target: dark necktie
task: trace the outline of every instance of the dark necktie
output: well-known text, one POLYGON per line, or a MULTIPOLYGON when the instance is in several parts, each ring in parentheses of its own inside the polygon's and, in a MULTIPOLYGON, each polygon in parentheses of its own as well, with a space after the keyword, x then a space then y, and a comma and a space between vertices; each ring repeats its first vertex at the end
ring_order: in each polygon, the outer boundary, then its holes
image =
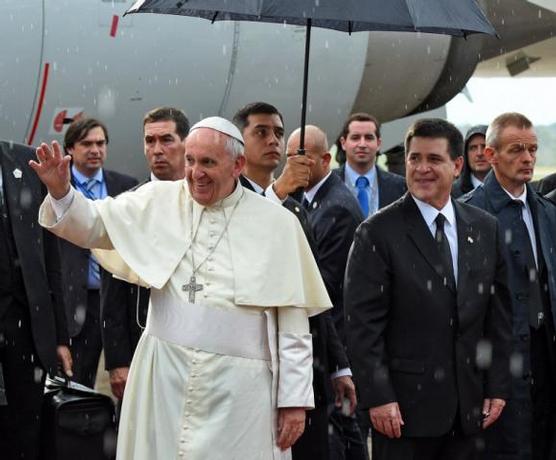
POLYGON ((528 311, 529 323, 532 328, 538 329, 542 323, 544 318, 544 314, 542 298, 541 285, 538 276, 537 266, 535 261, 532 243, 527 227, 523 218, 523 209, 524 203, 520 200, 513 200, 513 206, 515 211, 513 230, 514 234, 513 236, 516 240, 524 243, 523 251, 525 267, 523 267, 524 275, 529 282, 528 303, 528 311))
POLYGON ((444 226, 446 219, 443 214, 439 213, 435 220, 436 226, 435 239, 441 259, 445 275, 445 283, 455 288, 455 279, 453 267, 453 261, 450 249, 450 246, 444 230, 444 226))
POLYGON ((367 191, 369 185, 369 181, 366 176, 361 176, 356 179, 357 194, 357 198, 361 209, 365 218, 369 215, 369 199, 367 191))
POLYGON ((307 210, 309 209, 310 205, 309 201, 304 196, 302 203, 302 207, 307 210))

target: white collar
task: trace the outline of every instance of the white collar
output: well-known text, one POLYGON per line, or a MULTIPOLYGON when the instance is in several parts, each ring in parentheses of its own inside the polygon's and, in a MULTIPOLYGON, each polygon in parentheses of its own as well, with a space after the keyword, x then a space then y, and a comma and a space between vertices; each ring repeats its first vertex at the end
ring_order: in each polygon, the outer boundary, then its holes
POLYGON ((527 206, 527 188, 524 184, 524 189, 521 195, 517 196, 512 195, 509 191, 502 187, 505 192, 509 195, 512 200, 517 200, 522 201, 523 204, 526 208, 527 206))
POLYGON ((483 181, 482 181, 475 176, 476 175, 470 174, 470 176, 471 182, 474 188, 476 188, 482 185, 483 185, 483 181))
POLYGON ((331 174, 331 172, 329 172, 325 177, 310 189, 305 192, 304 196, 306 200, 310 203, 314 200, 315 196, 318 192, 318 191, 331 174))
POLYGON ((456 220, 455 215, 453 204, 450 197, 448 201, 444 207, 440 211, 429 204, 418 199, 412 195, 412 196, 422 215, 428 227, 431 227, 438 215, 438 214, 442 213, 446 219, 450 226, 455 227, 456 220))
POLYGON ((248 181, 251 185, 254 191, 258 194, 262 194, 264 190, 260 185, 253 181, 251 179, 244 175, 244 176, 248 181))

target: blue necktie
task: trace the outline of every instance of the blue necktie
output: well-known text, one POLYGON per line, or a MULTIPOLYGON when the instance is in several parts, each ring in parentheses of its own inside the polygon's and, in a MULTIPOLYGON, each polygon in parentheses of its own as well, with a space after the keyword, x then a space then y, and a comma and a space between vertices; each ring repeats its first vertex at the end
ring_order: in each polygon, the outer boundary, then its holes
POLYGON ((369 180, 364 176, 359 176, 356 181, 356 186, 358 190, 357 193, 357 198, 360 206, 363 213, 364 217, 367 217, 369 213, 369 199, 367 191, 367 187, 369 186, 369 180))
POLYGON ((87 190, 89 198, 94 200, 98 198, 98 194, 96 192, 95 187, 98 182, 96 178, 91 178, 86 181, 85 186, 87 190))
MULTIPOLYGON (((100 270, 98 262, 91 252, 89 259, 89 275, 88 284, 89 288, 96 289, 100 288, 100 270)), ((95 188, 96 184, 101 182, 94 178, 90 178, 85 182, 86 194, 87 198, 94 200, 98 199, 99 197, 95 188)))

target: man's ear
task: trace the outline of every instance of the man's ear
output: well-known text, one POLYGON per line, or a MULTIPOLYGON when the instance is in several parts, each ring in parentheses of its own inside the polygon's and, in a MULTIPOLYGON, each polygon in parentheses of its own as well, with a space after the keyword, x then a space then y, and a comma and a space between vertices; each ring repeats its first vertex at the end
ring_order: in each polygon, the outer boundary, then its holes
POLYGON ((241 174, 244 168, 246 161, 245 157, 244 155, 240 155, 234 160, 233 175, 234 178, 238 178, 241 174))
POLYGON ((323 154, 322 158, 322 162, 324 167, 328 167, 330 164, 332 157, 332 155, 328 152, 327 152, 323 154))
POLYGON ((340 138, 340 143, 343 150, 345 151, 345 144, 346 140, 343 136, 341 137, 340 138))
POLYGON ((484 154, 488 162, 492 165, 496 164, 497 163, 497 159, 496 150, 491 146, 486 146, 484 150, 484 154))
POLYGON ((460 176, 461 173, 463 168, 464 160, 463 156, 459 156, 454 160, 455 168, 454 175, 456 178, 460 176))

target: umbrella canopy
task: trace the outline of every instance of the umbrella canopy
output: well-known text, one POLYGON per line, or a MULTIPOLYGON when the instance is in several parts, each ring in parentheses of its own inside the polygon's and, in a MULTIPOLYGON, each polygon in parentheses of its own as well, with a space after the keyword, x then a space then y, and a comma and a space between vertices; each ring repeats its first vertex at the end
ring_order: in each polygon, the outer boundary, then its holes
POLYGON ((348 32, 367 31, 416 31, 463 36, 474 33, 485 33, 494 35, 495 31, 477 4, 476 0, 313 0, 306 1, 301 0, 139 0, 125 13, 161 13, 205 18, 212 21, 223 20, 249 21, 283 23, 295 25, 306 25, 309 18, 313 26, 348 32))
POLYGON ((369 31, 401 31, 446 34, 456 36, 465 36, 475 33, 497 34, 479 7, 476 0, 274 0, 139 0, 125 13, 152 13, 181 15, 207 19, 213 22, 223 20, 265 22, 306 26, 306 35, 301 118, 300 147, 298 153, 304 154, 307 89, 311 27, 314 26, 348 32, 369 31))

